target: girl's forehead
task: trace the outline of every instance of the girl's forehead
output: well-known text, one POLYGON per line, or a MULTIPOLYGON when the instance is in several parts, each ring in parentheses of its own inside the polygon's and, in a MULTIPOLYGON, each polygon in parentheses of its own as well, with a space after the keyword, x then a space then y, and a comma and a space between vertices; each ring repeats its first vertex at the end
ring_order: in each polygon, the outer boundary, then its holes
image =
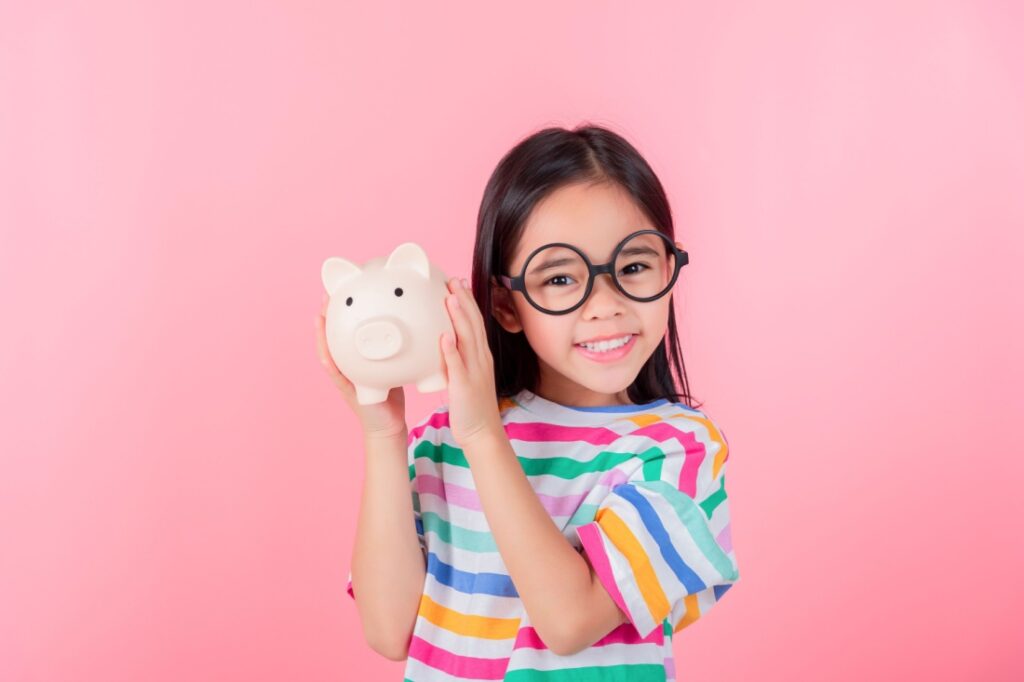
POLYGON ((521 268, 529 254, 539 247, 556 242, 569 243, 579 248, 594 262, 603 262, 609 258, 616 245, 634 231, 655 228, 630 195, 618 184, 573 184, 558 189, 539 202, 530 213, 510 263, 512 273, 521 268))

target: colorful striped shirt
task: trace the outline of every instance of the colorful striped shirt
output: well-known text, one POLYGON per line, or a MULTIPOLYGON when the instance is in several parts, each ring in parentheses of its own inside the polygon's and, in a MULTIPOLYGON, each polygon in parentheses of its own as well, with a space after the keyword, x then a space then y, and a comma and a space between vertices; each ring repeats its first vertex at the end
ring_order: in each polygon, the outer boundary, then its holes
MULTIPOLYGON (((439 408, 409 431, 409 472, 416 528, 426 562, 426 576, 405 666, 405 682, 451 682, 473 680, 569 682, 610 681, 649 682, 675 679, 672 636, 708 612, 740 577, 730 535, 730 517, 724 477, 729 448, 723 432, 705 413, 664 399, 641 405, 570 408, 525 391, 500 403, 503 425, 514 451, 537 496, 569 543, 586 557, 605 588, 629 619, 587 648, 570 655, 558 655, 547 648, 534 630, 489 529, 468 463, 449 429, 447 405, 439 408)), ((347 592, 355 598, 350 571, 347 592)))

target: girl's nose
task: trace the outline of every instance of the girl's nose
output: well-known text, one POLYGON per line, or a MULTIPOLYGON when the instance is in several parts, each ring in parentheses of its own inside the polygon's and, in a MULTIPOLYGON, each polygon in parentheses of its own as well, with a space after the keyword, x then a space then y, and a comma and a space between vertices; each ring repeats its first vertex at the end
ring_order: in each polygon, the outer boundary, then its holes
POLYGON ((583 306, 583 316, 588 319, 609 317, 622 314, 624 310, 625 298, 615 285, 610 276, 602 275, 595 278, 590 294, 583 306))

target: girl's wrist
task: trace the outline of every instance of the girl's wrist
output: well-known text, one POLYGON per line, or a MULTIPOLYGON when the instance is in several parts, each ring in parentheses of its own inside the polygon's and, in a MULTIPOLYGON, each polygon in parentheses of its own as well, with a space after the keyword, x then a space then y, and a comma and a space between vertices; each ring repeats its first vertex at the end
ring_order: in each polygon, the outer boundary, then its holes
POLYGON ((364 440, 376 442, 383 441, 401 441, 404 446, 408 437, 408 430, 405 424, 395 427, 364 427, 363 432, 364 440))
POLYGON ((504 425, 500 422, 495 425, 490 425, 481 428, 469 435, 462 438, 459 443, 464 450, 471 449, 476 452, 489 450, 494 448, 501 443, 502 439, 507 440, 507 435, 504 429, 504 425))

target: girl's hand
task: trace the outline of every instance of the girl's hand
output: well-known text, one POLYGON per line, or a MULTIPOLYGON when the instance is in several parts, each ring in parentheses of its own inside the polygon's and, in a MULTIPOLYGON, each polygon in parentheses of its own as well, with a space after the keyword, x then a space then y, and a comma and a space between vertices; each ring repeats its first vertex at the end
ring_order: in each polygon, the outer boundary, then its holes
POLYGON ((488 344, 482 315, 469 289, 457 277, 448 281, 448 289, 453 293, 446 297, 446 306, 456 334, 455 340, 445 333, 441 340, 443 362, 447 376, 448 386, 450 428, 456 441, 463 447, 480 436, 505 433, 498 408, 494 379, 493 360, 488 344))
POLYGON ((365 437, 391 437, 407 434, 405 411, 404 388, 400 387, 391 388, 386 402, 368 405, 360 405, 357 400, 354 385, 337 367, 327 349, 325 329, 326 322, 325 316, 330 297, 324 293, 321 310, 315 321, 318 354, 326 372, 341 391, 344 398, 349 406, 357 416, 362 426, 365 437))

